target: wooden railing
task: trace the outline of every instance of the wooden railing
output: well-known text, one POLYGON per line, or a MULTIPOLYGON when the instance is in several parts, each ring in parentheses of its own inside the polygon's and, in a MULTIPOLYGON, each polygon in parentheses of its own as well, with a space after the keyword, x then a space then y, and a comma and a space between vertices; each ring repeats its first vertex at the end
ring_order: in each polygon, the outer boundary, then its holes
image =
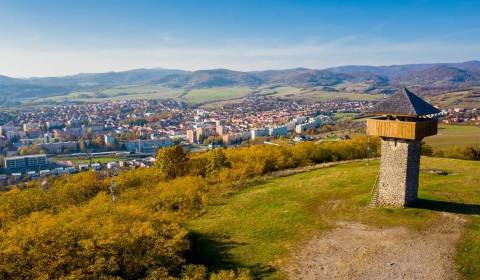
POLYGON ((372 118, 367 120, 367 135, 373 135, 382 137, 395 138, 414 140, 420 140, 425 137, 437 134, 437 119, 420 119, 417 121, 410 121, 388 120, 385 118, 372 118))

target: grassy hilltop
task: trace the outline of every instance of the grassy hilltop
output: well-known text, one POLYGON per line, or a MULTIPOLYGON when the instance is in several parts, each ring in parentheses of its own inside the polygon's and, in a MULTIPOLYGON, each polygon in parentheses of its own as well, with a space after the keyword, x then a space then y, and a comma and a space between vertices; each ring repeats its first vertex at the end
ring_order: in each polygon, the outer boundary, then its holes
POLYGON ((199 251, 205 259, 213 261, 209 265, 224 268, 235 266, 243 266, 266 278, 283 278, 282 265, 297 249, 298 245, 318 234, 332 229, 340 221, 357 222, 377 227, 395 227, 402 226, 414 231, 427 232, 429 228, 442 221, 441 216, 442 212, 467 214, 469 224, 458 246, 455 261, 464 279, 478 279, 480 275, 480 267, 476 261, 480 258, 480 194, 479 190, 480 178, 476 175, 480 170, 480 163, 476 162, 446 159, 422 158, 419 195, 421 202, 418 208, 398 209, 379 209, 367 207, 371 197, 370 192, 379 168, 378 161, 343 164, 296 175, 274 179, 265 183, 250 187, 211 206, 205 215, 190 222, 190 228, 200 236, 200 246, 199 251), (450 175, 444 176, 428 173, 425 169, 438 169, 447 170, 450 175))

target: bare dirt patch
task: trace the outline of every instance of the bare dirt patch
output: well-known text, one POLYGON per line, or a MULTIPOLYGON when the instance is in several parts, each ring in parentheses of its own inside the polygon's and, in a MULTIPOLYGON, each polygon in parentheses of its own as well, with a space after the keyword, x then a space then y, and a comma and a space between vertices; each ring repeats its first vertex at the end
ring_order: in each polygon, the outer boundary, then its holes
POLYGON ((337 228, 313 239, 288 262, 284 270, 289 279, 458 279, 453 260, 455 249, 455 244, 460 237, 466 220, 458 215, 443 213, 438 224, 424 232, 418 232, 401 227, 389 228, 378 228, 356 223, 339 223, 337 228))

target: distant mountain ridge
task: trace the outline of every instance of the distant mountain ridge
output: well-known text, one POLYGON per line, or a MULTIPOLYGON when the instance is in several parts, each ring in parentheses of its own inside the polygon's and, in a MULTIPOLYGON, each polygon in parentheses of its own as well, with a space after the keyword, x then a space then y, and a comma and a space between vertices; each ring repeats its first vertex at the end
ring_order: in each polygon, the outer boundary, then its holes
POLYGON ((33 78, 22 79, 0 76, 0 99, 26 97, 44 97, 68 94, 73 91, 98 89, 126 85, 161 85, 166 87, 192 89, 196 88, 229 87, 243 86, 255 88, 263 86, 290 86, 303 88, 318 87, 340 87, 344 90, 350 90, 358 92, 381 93, 387 93, 391 92, 400 85, 404 85, 428 91, 461 88, 480 85, 480 61, 469 61, 459 63, 412 64, 384 66, 355 66, 355 65, 335 67, 320 70, 301 68, 244 72, 225 69, 218 69, 191 71, 158 68, 154 69, 136 69, 122 72, 88 73, 59 77, 33 78), (357 86, 362 85, 361 89, 357 86))

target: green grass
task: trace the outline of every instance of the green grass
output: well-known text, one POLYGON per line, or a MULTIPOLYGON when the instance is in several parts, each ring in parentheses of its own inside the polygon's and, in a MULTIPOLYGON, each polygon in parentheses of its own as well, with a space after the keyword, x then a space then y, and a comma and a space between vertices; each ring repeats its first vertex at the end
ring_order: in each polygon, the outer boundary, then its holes
MULTIPOLYGON (((194 250, 197 254, 215 260, 209 264, 212 268, 223 269, 237 266, 251 269, 256 276, 274 279, 283 277, 277 269, 299 243, 310 239, 313 235, 333 227, 335 222, 343 220, 359 222, 381 227, 390 226, 403 226, 416 230, 426 229, 437 221, 440 212, 426 209, 374 209, 367 207, 370 200, 370 191, 379 168, 377 160, 368 164, 362 163, 345 164, 273 180, 269 182, 246 188, 222 201, 216 201, 203 216, 190 222, 188 226, 194 233, 197 246, 194 250)), ((452 175, 444 176, 421 172, 420 198, 459 203, 445 206, 465 210, 461 203, 480 205, 480 193, 478 189, 480 185, 480 162, 474 162, 446 159, 422 158, 422 168, 435 168, 448 170, 452 175)), ((480 227, 480 219, 474 218, 459 246, 459 253, 456 260, 467 278, 472 279, 480 276, 480 270, 474 261, 480 259, 479 245, 480 227), (465 247, 472 250, 463 251, 465 247)))
POLYGON ((440 125, 438 130, 438 134, 431 137, 425 138, 425 142, 435 148, 447 148, 453 145, 460 146, 467 146, 480 145, 480 127, 473 126, 453 125, 440 125))
POLYGON ((220 88, 198 89, 193 89, 188 92, 182 97, 189 102, 196 104, 208 102, 225 100, 241 98, 247 95, 252 92, 252 89, 245 87, 224 87, 220 88))
POLYGON ((280 97, 284 97, 296 95, 302 92, 304 90, 303 89, 292 87, 268 87, 270 88, 265 88, 261 90, 258 94, 258 95, 271 96, 280 97))

